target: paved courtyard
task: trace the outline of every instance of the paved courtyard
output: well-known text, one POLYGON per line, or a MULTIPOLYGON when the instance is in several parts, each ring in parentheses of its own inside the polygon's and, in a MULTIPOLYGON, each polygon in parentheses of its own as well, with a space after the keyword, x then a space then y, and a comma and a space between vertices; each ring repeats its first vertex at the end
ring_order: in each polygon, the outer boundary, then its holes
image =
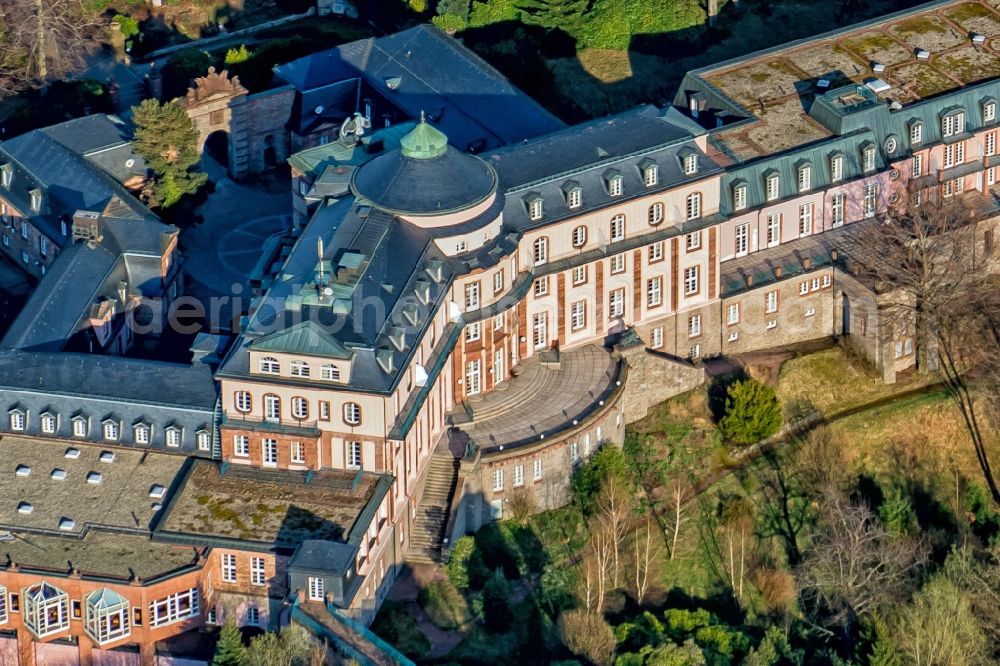
POLYGON ((234 182, 226 176, 223 168, 207 156, 203 158, 204 169, 215 184, 215 190, 198 210, 205 220, 183 230, 180 241, 185 258, 184 268, 188 294, 200 298, 208 309, 213 299, 228 297, 228 301, 220 301, 221 321, 231 322, 233 298, 239 298, 241 309, 245 310, 252 296, 248 286, 248 277, 261 255, 261 249, 267 239, 288 229, 291 222, 291 193, 287 183, 279 182, 269 183, 267 187, 234 182))
POLYGON ((567 352, 561 352, 559 368, 547 367, 541 363, 537 355, 521 362, 523 373, 510 381, 507 390, 498 390, 469 403, 472 414, 472 423, 459 426, 484 450, 499 446, 513 446, 539 440, 542 436, 562 429, 592 412, 613 390, 619 375, 619 365, 605 348, 594 344, 567 352))

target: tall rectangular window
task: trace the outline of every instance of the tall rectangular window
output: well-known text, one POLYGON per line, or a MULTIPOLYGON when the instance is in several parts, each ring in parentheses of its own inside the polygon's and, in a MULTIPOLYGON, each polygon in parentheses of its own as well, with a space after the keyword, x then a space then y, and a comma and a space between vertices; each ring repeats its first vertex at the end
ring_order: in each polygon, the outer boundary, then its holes
POLYGON ((663 326, 656 326, 651 331, 651 342, 650 346, 654 349, 659 349, 663 347, 663 326))
POLYGON ((693 266, 684 269, 684 287, 685 295, 693 295, 698 293, 699 289, 699 267, 693 266))
POLYGON ((547 311, 533 314, 532 331, 533 329, 533 344, 535 349, 544 348, 547 344, 548 340, 547 333, 547 311))
POLYGON ((782 217, 780 213, 772 213, 767 215, 767 244, 769 248, 777 245, 780 243, 781 235, 781 229, 782 217))
POLYGON ((746 185, 740 185, 735 187, 733 191, 734 201, 734 209, 738 211, 743 210, 747 207, 747 195, 748 189, 746 185))
POLYGON ((736 226, 735 233, 735 252, 737 256, 745 255, 748 251, 749 224, 741 224, 736 226))
POLYGON ((701 314, 697 314, 690 316, 688 324, 688 333, 689 337, 698 337, 701 333, 701 314))
POLYGON ((465 305, 466 311, 477 310, 480 306, 480 297, 479 282, 475 282, 465 285, 465 305))
POLYGON ((262 439, 262 461, 265 466, 276 466, 278 461, 277 444, 277 440, 269 438, 262 439))
POLYGON ((247 435, 234 435, 234 455, 238 457, 249 457, 250 453, 249 438, 247 435))
POLYGON ((504 488, 504 470, 501 468, 497 468, 494 473, 494 491, 502 491, 504 488))
POLYGON ((314 577, 310 576, 308 579, 308 596, 310 600, 319 601, 324 601, 325 595, 325 586, 324 579, 320 577, 314 577))
POLYGON ((807 203, 799 206, 799 236, 807 236, 812 234, 813 230, 813 213, 814 205, 811 203, 807 203))
POLYGON ((236 557, 234 554, 224 553, 221 556, 221 575, 223 581, 232 583, 236 582, 236 557))
POLYGON ((466 395, 478 395, 481 391, 481 363, 479 359, 466 362, 466 395))
POLYGON ((662 241, 649 245, 648 256, 648 262, 653 263, 663 259, 663 249, 664 245, 662 241))
POLYGON ((985 155, 990 156, 996 154, 996 131, 990 132, 985 136, 985 155))
POLYGON ((542 479, 542 458, 536 458, 533 462, 533 480, 537 481, 542 479))
POLYGON ((612 218, 610 226, 610 236, 612 242, 617 242, 625 239, 625 219, 624 215, 617 215, 612 218))
POLYGON ((778 307, 778 292, 775 290, 766 293, 765 309, 767 313, 773 313, 777 311, 778 307))
POLYGON ((573 285, 576 286, 586 283, 588 271, 586 265, 573 268, 572 281, 573 285))
POLYGON ((262 586, 266 584, 265 562, 264 558, 258 557, 251 557, 251 567, 250 571, 251 584, 257 586, 262 586))
POLYGON ((920 154, 915 154, 912 158, 911 177, 915 178, 921 176, 923 172, 922 166, 923 162, 923 156, 920 154))
POLYGON ((522 486, 524 482, 524 472, 522 464, 517 464, 514 466, 513 481, 513 486, 522 486))
POLYGON ((612 319, 622 317, 624 313, 624 289, 619 288, 611 291, 609 295, 608 317, 612 319))
POLYGON ((579 301, 573 303, 571 306, 571 327, 573 331, 582 330, 586 324, 586 301, 579 301))
POLYGON ((740 307, 738 303, 732 303, 727 306, 727 324, 732 325, 738 324, 740 319, 740 307))
POLYGON ((609 263, 610 273, 613 275, 622 273, 626 270, 625 255, 623 252, 622 254, 613 255, 610 259, 609 263))
POLYGON ((662 276, 658 276, 647 280, 647 307, 654 307, 659 306, 662 302, 662 276))
POLYGON ((833 196, 831 203, 831 211, 832 223, 834 227, 840 227, 844 222, 844 218, 846 195, 842 193, 833 196))
POLYGON ((876 211, 876 203, 877 189, 875 184, 866 184, 864 190, 864 214, 865 218, 870 218, 874 216, 876 211))

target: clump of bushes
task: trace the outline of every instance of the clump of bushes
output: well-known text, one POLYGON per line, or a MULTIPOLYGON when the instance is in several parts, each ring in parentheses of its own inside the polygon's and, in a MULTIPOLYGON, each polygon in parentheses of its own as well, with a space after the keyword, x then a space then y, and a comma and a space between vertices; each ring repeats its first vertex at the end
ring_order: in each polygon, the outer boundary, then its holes
POLYGON ((457 588, 448 580, 435 580, 425 588, 421 589, 418 596, 418 602, 429 618, 438 627, 445 630, 451 630, 460 628, 470 621, 471 615, 467 602, 457 588))
POLYGON ((753 379, 749 378, 734 382, 728 388, 724 413, 719 423, 719 429, 726 442, 739 445, 750 445, 765 439, 778 432, 782 423, 782 414, 780 402, 773 388, 753 379))

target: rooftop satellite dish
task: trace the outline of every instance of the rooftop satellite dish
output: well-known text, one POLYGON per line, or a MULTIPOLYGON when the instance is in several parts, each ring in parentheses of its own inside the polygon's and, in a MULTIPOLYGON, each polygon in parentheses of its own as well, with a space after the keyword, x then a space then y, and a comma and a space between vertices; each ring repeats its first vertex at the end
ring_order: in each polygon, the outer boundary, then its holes
POLYGON ((314 109, 314 113, 317 115, 321 115, 324 111, 325 109, 323 105, 317 105, 314 109))

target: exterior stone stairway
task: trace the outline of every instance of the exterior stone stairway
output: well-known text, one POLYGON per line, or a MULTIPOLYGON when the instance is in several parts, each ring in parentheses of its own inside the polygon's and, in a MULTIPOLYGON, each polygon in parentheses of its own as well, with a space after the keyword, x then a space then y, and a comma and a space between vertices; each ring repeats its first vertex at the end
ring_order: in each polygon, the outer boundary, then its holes
POLYGON ((446 445, 437 447, 431 457, 422 498, 418 506, 418 513, 411 530, 410 542, 407 553, 407 560, 414 563, 433 564, 440 563, 443 542, 447 526, 449 509, 457 482, 459 462, 446 445))

